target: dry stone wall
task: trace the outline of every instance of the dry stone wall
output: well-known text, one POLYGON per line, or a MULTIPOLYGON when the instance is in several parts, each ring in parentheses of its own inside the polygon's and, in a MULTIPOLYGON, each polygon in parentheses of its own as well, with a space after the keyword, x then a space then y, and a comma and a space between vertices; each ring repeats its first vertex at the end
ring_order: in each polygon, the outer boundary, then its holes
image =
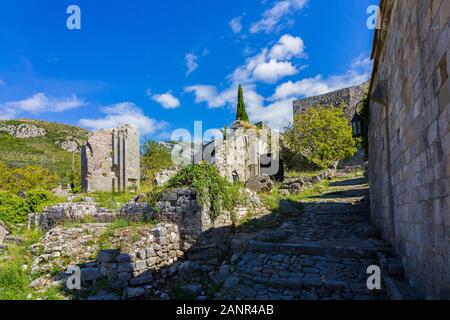
POLYGON ((243 191, 247 201, 247 205, 236 208, 235 213, 224 211, 219 217, 214 220, 211 219, 211 213, 207 205, 199 205, 197 199, 197 194, 194 188, 188 188, 186 189, 174 189, 167 193, 162 195, 161 199, 156 205, 155 218, 160 221, 168 221, 173 222, 178 225, 183 242, 183 249, 188 249, 198 238, 201 234, 210 229, 231 226, 233 223, 233 216, 237 221, 253 210, 257 210, 262 208, 262 204, 256 193, 247 189, 243 191))

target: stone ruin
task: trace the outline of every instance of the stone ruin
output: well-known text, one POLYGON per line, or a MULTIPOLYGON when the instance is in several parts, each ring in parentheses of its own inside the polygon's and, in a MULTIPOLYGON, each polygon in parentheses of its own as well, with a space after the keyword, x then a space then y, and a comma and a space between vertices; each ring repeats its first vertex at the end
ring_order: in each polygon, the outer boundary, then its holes
POLYGON ((297 100, 293 102, 293 108, 294 116, 303 112, 312 107, 319 106, 317 105, 326 106, 332 106, 336 107, 340 105, 340 104, 344 104, 344 114, 347 119, 351 121, 355 113, 358 104, 364 96, 364 93, 368 90, 369 82, 365 82, 360 85, 345 88, 328 93, 316 96, 308 97, 303 99, 297 100))
POLYGON ((119 128, 99 130, 91 134, 87 142, 83 145, 81 153, 82 173, 82 187, 84 192, 107 191, 125 191, 131 188, 138 188, 140 181, 140 143, 139 133, 136 128, 130 125, 125 125, 119 128))
POLYGON ((216 139, 205 145, 203 149, 203 160, 216 166, 220 174, 232 182, 247 182, 262 175, 274 175, 268 168, 273 161, 279 161, 279 159, 272 159, 267 155, 277 154, 276 150, 271 150, 278 146, 271 145, 270 134, 266 136, 259 131, 263 129, 269 132, 269 128, 263 125, 259 125, 259 129, 253 128, 247 129, 241 121, 236 121, 232 124, 232 128, 227 130, 226 139, 216 139))

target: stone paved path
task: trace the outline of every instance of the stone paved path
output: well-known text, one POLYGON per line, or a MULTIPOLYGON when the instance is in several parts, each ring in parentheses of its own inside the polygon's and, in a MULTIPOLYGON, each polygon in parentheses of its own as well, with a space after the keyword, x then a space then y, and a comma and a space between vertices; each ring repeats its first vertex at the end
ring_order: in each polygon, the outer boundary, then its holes
POLYGON ((282 201, 278 214, 272 214, 255 218, 258 228, 239 228, 237 233, 231 236, 233 249, 228 258, 197 262, 186 262, 181 267, 181 274, 193 275, 201 269, 206 276, 201 285, 193 277, 190 285, 174 282, 177 289, 187 290, 198 299, 212 298, 219 299, 304 299, 312 300, 341 299, 373 300, 386 299, 413 298, 412 290, 403 280, 403 268, 393 255, 392 247, 378 238, 376 230, 370 223, 368 195, 368 186, 365 178, 357 177, 331 183, 329 192, 297 203, 282 201), (368 290, 366 283, 368 277, 367 268, 373 264, 382 267, 382 290, 368 290))

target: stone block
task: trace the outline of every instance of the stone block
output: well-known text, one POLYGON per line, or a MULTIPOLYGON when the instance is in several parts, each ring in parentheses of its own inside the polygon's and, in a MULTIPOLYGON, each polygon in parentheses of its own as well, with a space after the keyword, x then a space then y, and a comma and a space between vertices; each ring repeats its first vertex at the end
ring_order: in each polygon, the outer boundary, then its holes
POLYGON ((109 263, 114 262, 119 254, 119 251, 115 250, 100 250, 97 257, 97 261, 100 263, 109 263))

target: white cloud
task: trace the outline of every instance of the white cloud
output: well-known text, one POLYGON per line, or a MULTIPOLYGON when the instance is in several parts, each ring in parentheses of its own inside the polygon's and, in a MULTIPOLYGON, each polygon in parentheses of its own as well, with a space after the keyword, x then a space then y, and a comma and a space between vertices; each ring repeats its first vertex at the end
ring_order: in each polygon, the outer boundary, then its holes
POLYGON ((262 14, 262 18, 258 21, 252 24, 250 30, 251 33, 265 32, 268 33, 272 31, 281 23, 288 17, 298 12, 307 4, 308 0, 283 0, 281 1, 276 1, 274 5, 269 9, 268 9, 262 14))
POLYGON ((167 124, 164 122, 159 122, 144 115, 143 110, 131 102, 122 102, 101 108, 101 111, 107 115, 103 118, 91 119, 80 119, 79 124, 80 125, 89 129, 97 130, 99 129, 114 128, 122 125, 129 124, 133 125, 139 128, 141 134, 144 135, 151 134, 158 130, 163 129, 167 124))
POLYGON ((194 93, 195 97, 195 103, 206 103, 209 109, 222 107, 233 102, 236 97, 236 92, 238 92, 234 88, 230 88, 220 93, 218 93, 216 86, 204 85, 196 85, 190 86, 185 88, 184 91, 188 93, 194 93))
MULTIPOLYGON (((257 93, 253 85, 248 85, 244 87, 245 102, 247 107, 247 111, 252 122, 264 121, 267 122, 270 127, 282 130, 292 119, 292 100, 290 99, 274 102, 264 107, 265 98, 257 93)), ((234 84, 220 93, 215 86, 200 85, 185 88, 185 92, 191 92, 195 94, 195 103, 206 103, 209 108, 217 108, 227 106, 231 108, 235 108, 237 101, 237 88, 234 84)))
POLYGON ((350 86, 358 85, 366 81, 370 78, 372 63, 369 58, 359 57, 353 60, 349 70, 345 73, 341 75, 332 75, 325 79, 321 74, 311 78, 303 79, 295 82, 289 81, 278 86, 275 91, 274 95, 271 98, 274 102, 275 100, 298 97, 308 97, 323 94, 350 86))
POLYGON ((172 95, 170 91, 167 92, 162 94, 159 94, 149 95, 150 98, 155 101, 162 105, 164 108, 169 109, 175 109, 180 107, 180 102, 178 98, 172 95))
POLYGON ((304 41, 300 38, 287 34, 282 36, 272 48, 264 48, 256 55, 247 59, 245 64, 235 69, 228 77, 233 83, 251 83, 256 81, 260 81, 268 83, 273 83, 287 76, 290 76, 298 73, 298 69, 289 61, 295 57, 304 57, 304 41))
POLYGON ((230 26, 230 27, 235 34, 237 34, 241 32, 243 27, 242 26, 242 17, 240 16, 232 19, 229 24, 230 26))
POLYGON ((270 59, 283 60, 289 60, 294 57, 303 56, 305 47, 304 42, 300 37, 295 37, 288 34, 284 34, 279 40, 272 48, 269 55, 270 59))
POLYGON ((54 112, 61 112, 72 109, 87 105, 84 101, 80 99, 75 95, 69 97, 59 98, 48 97, 43 93, 38 93, 30 97, 22 100, 8 102, 0 104, 0 108, 3 119, 7 117, 14 118, 18 114, 24 112, 28 112, 34 114, 54 112))
POLYGON ((186 73, 187 77, 189 75, 197 69, 199 65, 198 66, 197 60, 197 56, 192 53, 189 53, 185 55, 186 66, 187 70, 186 73))
POLYGON ((293 75, 298 72, 296 68, 289 62, 279 62, 273 59, 268 62, 260 64, 254 69, 253 74, 254 79, 257 80, 269 83, 273 83, 284 77, 293 75))

